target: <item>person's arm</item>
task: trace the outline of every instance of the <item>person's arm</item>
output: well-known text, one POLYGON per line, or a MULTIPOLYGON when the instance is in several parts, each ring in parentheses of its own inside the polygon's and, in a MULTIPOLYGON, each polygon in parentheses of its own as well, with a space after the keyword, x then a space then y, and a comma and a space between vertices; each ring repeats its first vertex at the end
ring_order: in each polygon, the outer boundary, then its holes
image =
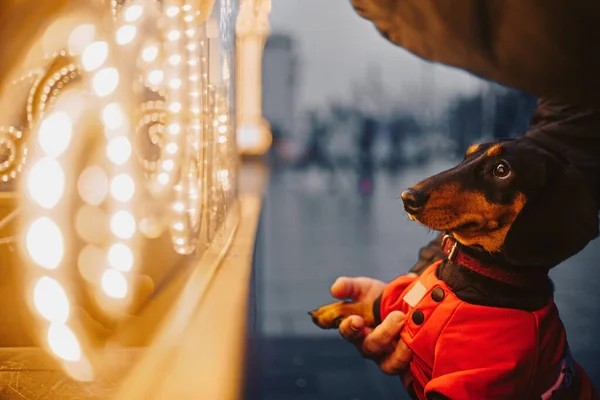
POLYGON ((593 0, 566 1, 562 0, 528 1, 432 0, 351 0, 352 5, 359 15, 372 22, 380 33, 391 42, 424 59, 462 69, 484 78, 542 97, 559 98, 571 103, 589 103, 600 104, 600 80, 597 75, 600 68, 600 54, 591 43, 600 43, 600 30, 596 28, 600 15, 600 2, 593 0))
POLYGON ((419 258, 417 262, 410 270, 410 272, 419 275, 428 267, 435 262, 442 259, 447 258, 441 247, 442 239, 442 235, 440 234, 433 240, 419 250, 419 258))

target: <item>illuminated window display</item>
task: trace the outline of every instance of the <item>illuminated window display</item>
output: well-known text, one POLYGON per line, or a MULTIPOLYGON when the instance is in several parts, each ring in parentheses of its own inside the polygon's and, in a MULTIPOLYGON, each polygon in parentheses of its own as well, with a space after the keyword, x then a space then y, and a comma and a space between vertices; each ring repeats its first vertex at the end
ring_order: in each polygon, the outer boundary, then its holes
POLYGON ((0 116, 0 182, 4 191, 14 190, 22 198, 19 216, 23 239, 19 252, 24 261, 23 282, 38 342, 77 380, 91 380, 111 370, 104 351, 112 346, 111 332, 151 292, 157 278, 147 271, 144 248, 166 236, 174 254, 200 256, 208 247, 225 246, 237 223, 237 172, 239 161, 236 145, 235 90, 235 24, 238 8, 236 1, 135 0, 104 2, 73 1, 68 13, 53 22, 15 71, 10 88, 4 91, 0 103, 11 112, 0 116), (23 96, 23 104, 14 100, 23 96))

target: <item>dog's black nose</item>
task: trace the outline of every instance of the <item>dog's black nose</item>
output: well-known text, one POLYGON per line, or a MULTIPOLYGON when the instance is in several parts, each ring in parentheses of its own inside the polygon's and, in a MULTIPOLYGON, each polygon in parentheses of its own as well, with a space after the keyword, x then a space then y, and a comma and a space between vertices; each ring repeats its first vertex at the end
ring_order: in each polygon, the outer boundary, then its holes
POLYGON ((404 205, 405 210, 410 213, 413 214, 420 211, 424 207, 428 200, 429 196, 417 190, 411 189, 406 189, 401 195, 404 205))

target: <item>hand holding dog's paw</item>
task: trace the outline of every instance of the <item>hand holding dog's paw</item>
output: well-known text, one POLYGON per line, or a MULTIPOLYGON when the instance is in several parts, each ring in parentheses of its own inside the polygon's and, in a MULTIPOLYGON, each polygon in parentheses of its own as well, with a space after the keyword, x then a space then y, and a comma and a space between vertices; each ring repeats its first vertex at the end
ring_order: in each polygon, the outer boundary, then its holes
POLYGON ((397 375, 407 368, 412 358, 412 352, 404 342, 399 337, 401 331, 404 325, 405 318, 405 314, 399 311, 394 311, 387 316, 382 323, 373 329, 365 325, 364 321, 359 316, 352 316, 344 320, 340 325, 340 331, 341 335, 356 346, 362 356, 373 360, 380 366, 381 370, 387 374, 393 375, 397 375))

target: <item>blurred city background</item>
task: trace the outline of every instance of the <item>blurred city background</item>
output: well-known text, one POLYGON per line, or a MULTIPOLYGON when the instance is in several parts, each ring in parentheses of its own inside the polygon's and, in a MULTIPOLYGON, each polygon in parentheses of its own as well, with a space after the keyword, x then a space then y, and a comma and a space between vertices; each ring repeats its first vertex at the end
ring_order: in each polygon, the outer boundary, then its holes
MULTIPOLYGON (((269 157, 272 177, 264 208, 257 247, 252 328, 259 346, 254 348, 262 364, 252 367, 248 398, 275 400, 336 399, 370 400, 407 398, 397 378, 385 376, 374 363, 365 360, 334 331, 323 331, 314 326, 306 312, 332 300, 328 289, 338 276, 368 276, 388 281, 405 272, 416 262, 418 249, 435 235, 406 217, 399 196, 406 187, 459 161, 470 143, 502 137, 514 137, 525 132, 536 103, 536 97, 488 82, 461 71, 426 62, 385 41, 369 22, 356 15, 348 1, 289 0, 273 2, 271 18, 273 32, 266 45, 263 70, 263 107, 275 138, 269 157)), ((600 260, 598 242, 591 243, 586 250, 553 271, 557 301, 576 358, 600 387, 600 345, 592 339, 599 320, 597 282, 587 278, 600 260)))

